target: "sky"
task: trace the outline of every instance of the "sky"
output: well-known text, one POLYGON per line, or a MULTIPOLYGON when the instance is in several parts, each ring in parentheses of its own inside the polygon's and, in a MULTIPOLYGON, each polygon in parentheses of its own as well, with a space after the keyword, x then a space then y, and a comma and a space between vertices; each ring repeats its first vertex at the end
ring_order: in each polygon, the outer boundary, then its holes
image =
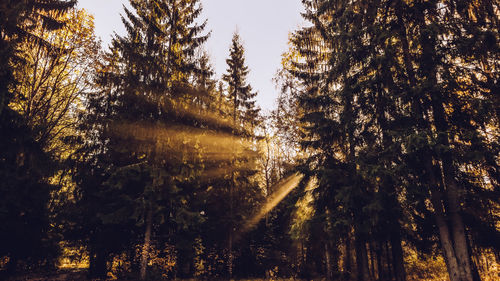
MULTIPOLYGON (((300 0, 201 0, 203 7, 203 12, 200 19, 208 19, 207 30, 212 32, 210 38, 207 42, 205 48, 211 57, 211 61, 216 71, 216 77, 220 78, 226 71, 227 66, 225 61, 229 55, 229 48, 233 34, 237 29, 245 47, 246 62, 250 70, 248 81, 258 93, 257 101, 264 111, 273 110, 278 91, 272 80, 280 66, 282 54, 288 49, 287 45, 289 33, 304 24, 300 14, 303 8, 300 0)), ((95 17, 95 24, 96 34, 102 39, 105 46, 109 44, 113 33, 124 34, 124 30, 120 16, 123 12, 122 4, 127 4, 129 0, 79 0, 79 7, 85 9, 95 17)))

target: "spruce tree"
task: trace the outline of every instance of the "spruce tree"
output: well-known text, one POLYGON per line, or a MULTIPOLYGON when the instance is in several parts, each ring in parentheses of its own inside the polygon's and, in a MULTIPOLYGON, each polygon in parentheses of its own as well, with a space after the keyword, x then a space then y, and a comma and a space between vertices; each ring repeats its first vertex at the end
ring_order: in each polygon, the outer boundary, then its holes
MULTIPOLYGON (((396 280, 404 280, 405 276, 402 265, 401 232, 402 208, 397 205, 412 206, 412 215, 404 218, 428 229, 419 233, 420 238, 432 243, 432 236, 439 237, 451 280, 472 280, 474 268, 468 251, 466 214, 470 212, 467 201, 486 202, 491 199, 483 191, 499 184, 494 180, 499 162, 490 158, 487 152, 497 155, 496 141, 487 138, 482 126, 497 127, 495 100, 492 95, 495 77, 489 65, 497 56, 493 38, 497 36, 496 21, 491 11, 495 9, 488 1, 483 2, 480 9, 466 1, 425 3, 400 1, 364 2, 303 1, 307 8, 305 17, 315 24, 296 33, 295 45, 303 59, 290 68, 302 84, 303 92, 299 100, 308 112, 304 115, 305 127, 304 145, 317 153, 309 166, 326 180, 320 182, 320 200, 335 198, 353 222, 356 247, 357 271, 359 280, 369 280, 374 277, 368 270, 365 242, 383 242, 388 239, 391 243, 396 280), (437 232, 425 227, 427 216, 433 216, 437 232), (350 182, 339 182, 335 173, 349 174, 350 182), (484 49, 475 48, 469 38, 486 44, 484 49), (473 171, 482 173, 486 178, 474 180, 473 171), (478 105, 473 114, 466 105, 470 102, 478 105), (475 155, 481 164, 473 164, 469 155, 475 155), (433 209, 425 208, 425 200, 433 205, 433 209)), ((378 274, 385 272, 382 267, 378 274)))
MULTIPOLYGON (((245 63, 244 49, 240 39, 239 34, 235 32, 232 39, 230 49, 230 54, 226 62, 228 66, 227 73, 223 75, 223 80, 228 84, 228 92, 227 97, 231 106, 229 114, 233 122, 233 134, 237 135, 241 133, 244 138, 254 138, 254 130, 258 124, 258 117, 259 109, 256 107, 254 98, 258 94, 253 92, 252 88, 247 81, 247 77, 249 70, 245 63)), ((235 216, 236 210, 235 197, 239 192, 244 194, 250 192, 248 178, 244 175, 250 175, 256 172, 251 169, 237 169, 230 171, 231 178, 229 184, 229 220, 228 225, 229 229, 228 246, 228 262, 227 262, 229 278, 232 278, 234 257, 233 250, 234 231, 237 230, 235 216), (242 180, 246 182, 240 182, 242 180)), ((254 160, 248 157, 244 155, 235 155, 231 162, 231 166, 235 167, 247 165, 254 160)), ((239 144, 235 143, 231 149, 236 151, 239 144)), ((247 153, 250 148, 246 147, 247 153)))
MULTIPOLYGON (((197 126, 195 120, 186 119, 179 109, 191 105, 193 100, 190 82, 198 69, 194 54, 209 35, 203 35, 205 23, 197 24, 196 19, 202 11, 198 1, 172 1, 160 0, 134 1, 129 2, 135 11, 125 9, 126 16, 123 20, 128 34, 115 37, 104 69, 98 79, 100 101, 92 104, 98 107, 88 112, 105 112, 105 119, 92 119, 98 122, 90 125, 88 133, 97 130, 102 148, 100 153, 105 155, 109 164, 105 171, 106 176, 100 179, 102 188, 97 194, 90 192, 85 196, 97 196, 106 200, 101 208, 94 209, 102 219, 100 229, 116 224, 131 225, 130 232, 139 231, 142 240, 140 264, 140 278, 145 279, 149 253, 154 235, 152 228, 167 217, 169 221, 164 224, 168 232, 176 230, 171 228, 177 224, 181 228, 197 219, 177 216, 177 211, 194 216, 189 210, 189 205, 186 199, 197 185, 190 184, 192 173, 196 173, 196 157, 187 145, 193 140, 189 139, 189 132, 174 132, 176 136, 171 137, 164 131, 173 126, 197 126), (116 204, 129 207, 114 210, 110 207, 116 204), (131 224, 135 220, 142 230, 135 230, 131 224), (106 193, 116 194, 112 201, 106 193), (137 131, 143 127, 147 131, 137 131)), ((91 262, 105 263, 113 249, 99 249, 104 258, 91 258, 91 262)), ((113 239, 104 232, 91 243, 103 246, 99 241, 113 239)), ((96 265, 100 270, 93 275, 104 276, 106 266, 96 265)), ((82 202, 91 202, 82 197, 82 202)), ((130 242, 138 238, 130 237, 130 242)), ((97 163, 91 160, 90 165, 97 163)))
POLYGON ((226 62, 228 66, 227 73, 223 75, 223 79, 228 85, 228 97, 232 104, 232 116, 236 125, 242 127, 251 132, 258 124, 258 115, 260 110, 255 103, 255 98, 257 95, 247 81, 247 76, 249 72, 248 68, 245 64, 244 48, 242 44, 238 33, 235 32, 232 39, 230 50, 230 55, 226 62))

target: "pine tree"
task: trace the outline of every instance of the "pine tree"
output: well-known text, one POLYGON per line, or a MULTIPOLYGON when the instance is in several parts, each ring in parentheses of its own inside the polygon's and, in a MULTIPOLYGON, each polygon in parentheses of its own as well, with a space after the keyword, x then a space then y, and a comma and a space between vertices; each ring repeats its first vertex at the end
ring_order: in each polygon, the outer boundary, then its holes
MULTIPOLYGON (((251 139, 255 138, 254 131, 259 123, 259 113, 260 109, 256 106, 254 98, 258 94, 253 92, 252 88, 247 81, 247 77, 249 70, 245 63, 244 49, 240 39, 239 34, 235 32, 232 39, 229 58, 226 61, 228 66, 227 73, 223 75, 223 80, 228 84, 228 91, 227 98, 229 99, 230 109, 229 116, 231 116, 233 124, 233 134, 240 135, 244 138, 251 139)), ((228 246, 228 259, 227 263, 229 278, 232 278, 234 257, 233 249, 234 245, 234 232, 237 228, 236 213, 241 214, 245 208, 239 208, 238 213, 236 210, 236 199, 238 194, 246 196, 252 193, 252 189, 256 186, 249 179, 256 171, 254 170, 256 157, 252 157, 252 154, 256 156, 255 151, 247 145, 235 143, 231 149, 237 152, 239 145, 243 147, 243 154, 239 155, 235 154, 231 160, 232 169, 230 172, 231 177, 229 184, 229 220, 228 225, 229 229, 228 246)))
MULTIPOLYGON (((187 199, 196 185, 192 184, 193 174, 199 171, 197 156, 190 148, 191 142, 197 141, 189 138, 189 131, 172 131, 176 136, 170 136, 166 131, 171 126, 198 126, 196 120, 186 118, 180 109, 185 106, 192 106, 195 99, 190 81, 199 71, 194 53, 208 37, 202 34, 206 23, 196 24, 197 18, 202 11, 198 1, 135 0, 130 2, 134 12, 125 9, 126 17, 123 21, 128 35, 115 37, 105 66, 98 80, 101 91, 100 100, 92 104, 98 107, 88 112, 105 112, 105 119, 93 119, 98 122, 90 125, 88 133, 97 130, 102 149, 100 153, 105 155, 109 166, 104 171, 107 176, 101 179, 102 190, 85 196, 97 196, 109 202, 96 210, 102 218, 100 228, 119 223, 127 225, 134 220, 143 228, 141 257, 140 266, 140 278, 145 279, 149 253, 154 233, 153 228, 159 220, 171 220, 164 225, 183 227, 187 224, 196 222, 196 218, 186 219, 186 215, 197 216, 190 211, 187 199), (128 207, 115 210, 107 208, 118 203, 128 207), (106 193, 116 194, 112 201, 106 193), (185 217, 177 216, 177 212, 183 213, 185 217)), ((99 249, 104 257, 90 261, 105 263, 110 253, 109 249, 99 249)), ((103 233, 104 237, 98 237, 91 243, 100 248, 102 239, 115 239, 103 233)), ((96 265, 100 270, 93 275, 106 275, 105 266, 96 265)), ((89 165, 95 165, 92 159, 89 165)), ((131 237, 131 242, 137 238, 131 237)), ((83 197, 82 202, 88 201, 83 197)))
POLYGON ((240 39, 239 34, 235 32, 232 39, 230 50, 230 56, 226 61, 228 66, 227 73, 223 75, 223 79, 228 85, 228 97, 232 104, 232 114, 235 124, 246 129, 251 132, 255 129, 258 124, 258 115, 260 110, 255 103, 255 98, 258 93, 253 92, 252 88, 247 81, 247 76, 249 72, 248 68, 245 64, 244 49, 240 39))
MULTIPOLYGON (((499 163, 489 159, 488 153, 498 153, 494 145, 485 139, 484 131, 480 127, 489 125, 494 118, 495 107, 487 105, 478 107, 474 114, 462 105, 466 103, 483 104, 482 100, 492 100, 490 79, 497 74, 489 73, 489 62, 499 56, 490 51, 498 48, 488 43, 489 38, 498 36, 497 19, 491 14, 492 2, 485 1, 478 4, 483 8, 475 9, 476 4, 468 1, 433 3, 427 6, 407 5, 400 2, 397 11, 402 23, 406 18, 408 24, 401 32, 406 67, 408 75, 417 85, 418 95, 411 100, 412 106, 416 109, 412 112, 419 132, 431 140, 424 147, 420 147, 419 152, 427 151, 425 156, 421 157, 419 164, 424 167, 429 182, 430 198, 435 210, 434 214, 442 248, 451 280, 473 280, 475 266, 472 264, 467 235, 467 226, 463 217, 467 208, 463 203, 466 195, 473 191, 466 187, 474 184, 470 173, 462 172, 465 167, 471 165, 479 169, 467 155, 474 154, 489 172, 487 178, 494 178, 499 163), (421 47, 420 61, 415 67, 409 64, 415 61, 410 54, 412 46, 408 42, 418 42, 421 47), (485 48, 475 48, 467 38, 473 38, 485 44, 485 48), (418 32, 412 34, 407 31, 410 25, 418 27, 418 32), (474 116, 482 117, 490 115, 490 121, 476 119, 474 116), (417 11, 410 16, 408 10, 417 11), (477 75, 484 77, 480 79, 472 78, 477 75), (433 20, 435 24, 428 24, 429 19, 433 20), (457 32, 463 28, 464 32, 457 32), (438 161, 438 168, 434 163, 438 161)), ((481 193, 482 188, 476 185, 475 191, 481 193)), ((495 186, 496 182, 492 181, 490 185, 495 186)))
MULTIPOLYGON (((365 248, 365 242, 382 243, 387 239, 391 242, 396 280, 405 280, 402 264, 401 233, 402 208, 397 205, 415 206, 414 213, 406 218, 424 228, 428 216, 434 218, 437 231, 430 235, 439 237, 451 280, 472 280, 474 266, 468 253, 467 226, 463 219, 468 211, 466 202, 476 195, 484 202, 490 200, 482 188, 497 186, 495 179, 499 162, 491 159, 486 152, 497 154, 496 142, 487 138, 482 126, 497 129, 493 93, 495 77, 490 67, 496 57, 494 44, 486 44, 495 37, 497 21, 491 13, 494 8, 486 0, 480 8, 466 1, 430 3, 394 1, 372 3, 363 1, 354 2, 304 1, 307 9, 305 17, 314 23, 313 27, 303 29, 296 33, 295 45, 303 59, 294 65, 290 70, 302 84, 303 92, 299 100, 308 113, 304 114, 306 147, 317 152, 309 165, 325 181, 320 181, 321 200, 337 199, 353 223, 356 248, 357 270, 359 280, 369 280, 375 277, 368 267, 368 256, 374 256, 365 248), (484 50, 476 49, 468 38, 474 38, 488 46, 484 50), (332 181, 336 172, 350 177, 350 182, 332 181), (485 166, 480 167, 472 163, 468 155, 475 155, 485 166), (471 180, 480 169, 487 180, 471 180), (474 114, 464 105, 471 102, 478 105, 474 114), (433 209, 425 208, 425 200, 432 202, 433 209), (472 165, 475 172, 464 172, 472 165)), ((419 233, 421 239, 432 241, 426 229, 419 233)), ((335 206, 330 205, 330 211, 335 210, 335 206)))
MULTIPOLYGON (((350 22, 352 14, 340 12, 334 16, 334 7, 325 2, 317 1, 305 1, 306 9, 305 18, 313 22, 314 26, 299 30, 293 40, 301 60, 293 63, 290 70, 300 81, 302 90, 299 100, 305 112, 302 118, 305 134, 302 142, 305 148, 314 153, 308 165, 319 180, 318 196, 315 204, 318 215, 330 214, 333 221, 339 221, 337 229, 341 233, 331 233, 335 239, 349 239, 352 230, 354 234, 358 280, 369 280, 368 257, 366 247, 370 231, 370 220, 365 211, 371 191, 359 171, 359 152, 362 148, 363 133, 359 118, 362 108, 359 102, 361 95, 355 87, 356 73, 351 77, 349 66, 355 58, 358 33, 358 23, 350 22), (342 43, 336 41, 342 37, 342 43)), ((329 248, 326 240, 325 249, 329 248)), ((324 224, 329 220, 322 219, 324 224)))

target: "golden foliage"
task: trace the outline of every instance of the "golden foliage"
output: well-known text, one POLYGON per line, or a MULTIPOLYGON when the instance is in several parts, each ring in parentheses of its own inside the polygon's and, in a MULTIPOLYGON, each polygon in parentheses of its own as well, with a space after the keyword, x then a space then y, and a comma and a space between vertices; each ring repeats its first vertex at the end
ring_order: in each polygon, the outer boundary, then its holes
POLYGON ((61 247, 61 255, 58 261, 58 269, 83 269, 89 267, 89 257, 84 247, 70 247, 66 245, 62 244, 61 247))
POLYGON ((8 263, 10 259, 8 256, 2 256, 4 257, 0 257, 0 270, 3 270, 8 263))
POLYGON ((405 265, 407 273, 408 281, 448 281, 448 274, 446 269, 446 265, 442 256, 434 256, 419 254, 415 250, 405 246, 405 265))

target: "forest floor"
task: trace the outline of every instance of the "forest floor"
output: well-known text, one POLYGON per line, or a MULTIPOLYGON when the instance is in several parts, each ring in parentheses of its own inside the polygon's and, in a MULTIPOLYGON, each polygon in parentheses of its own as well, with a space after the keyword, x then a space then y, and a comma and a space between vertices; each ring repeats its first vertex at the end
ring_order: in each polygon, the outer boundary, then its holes
POLYGON ((87 272, 84 270, 66 270, 52 273, 37 273, 22 275, 15 276, 7 278, 6 281, 84 281, 88 280, 86 276, 87 272))
MULTIPOLYGON (((54 273, 43 273, 35 274, 19 275, 14 277, 10 277, 4 280, 7 281, 91 281, 87 277, 87 270, 78 269, 76 270, 64 270, 54 273)), ((237 279, 237 281, 263 281, 267 280, 286 281, 297 281, 300 279, 237 279)), ((196 279, 184 279, 186 280, 176 279, 179 281, 196 281, 196 279)), ((115 280, 119 281, 122 279, 106 279, 109 280, 115 280)), ((133 281, 135 280, 127 279, 127 281, 133 281)))

